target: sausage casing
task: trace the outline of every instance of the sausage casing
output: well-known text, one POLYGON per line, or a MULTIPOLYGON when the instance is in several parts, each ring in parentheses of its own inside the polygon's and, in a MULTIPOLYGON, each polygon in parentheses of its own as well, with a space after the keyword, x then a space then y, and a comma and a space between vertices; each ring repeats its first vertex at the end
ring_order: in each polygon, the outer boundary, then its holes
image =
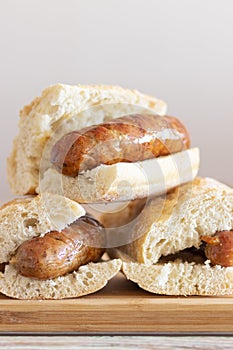
POLYGON ((13 264, 19 273, 24 276, 43 280, 58 277, 77 269, 82 265, 86 264, 89 262, 95 262, 99 260, 103 253, 104 249, 87 245, 85 242, 85 237, 88 238, 88 244, 93 244, 102 243, 100 242, 103 232, 103 228, 95 223, 95 221, 87 217, 83 217, 76 221, 76 222, 60 232, 54 231, 49 233, 42 237, 36 237, 23 243, 18 249, 15 256, 11 260, 11 264, 13 264))
POLYGON ((105 123, 69 133, 64 136, 54 145, 51 155, 51 162, 57 170, 68 176, 75 177, 82 171, 90 170, 102 164, 110 165, 120 162, 135 162, 176 153, 190 147, 190 140, 188 132, 182 123, 177 119, 173 117, 145 114, 136 114, 110 120, 105 123))
POLYGON ((203 236, 201 238, 203 241, 207 243, 205 249, 205 253, 206 257, 210 260, 213 265, 220 265, 224 267, 226 267, 233 266, 233 231, 221 231, 216 233, 213 237, 203 236))

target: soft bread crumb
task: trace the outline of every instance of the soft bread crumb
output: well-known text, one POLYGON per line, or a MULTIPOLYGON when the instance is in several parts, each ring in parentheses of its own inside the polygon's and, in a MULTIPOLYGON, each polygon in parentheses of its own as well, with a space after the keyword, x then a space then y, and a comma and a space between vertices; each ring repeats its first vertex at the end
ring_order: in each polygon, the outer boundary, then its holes
POLYGON ((85 215, 85 211, 79 204, 59 195, 45 193, 42 195, 26 198, 17 199, 3 206, 0 210, 0 263, 4 263, 9 261, 11 256, 15 253, 16 249, 26 240, 30 239, 36 236, 43 235, 51 231, 56 230, 60 231, 76 220, 81 216, 85 215))
POLYGON ((162 264, 148 265, 132 262, 123 262, 123 272, 128 279, 138 284, 143 289, 152 293, 178 296, 180 295, 184 296, 195 295, 211 296, 218 295, 233 295, 233 267, 229 267, 225 268, 220 266, 211 267, 208 263, 204 264, 198 264, 178 261, 162 264))
POLYGON ((25 277, 18 274, 14 267, 11 265, 6 265, 4 273, 0 273, 0 292, 10 297, 20 299, 55 299, 74 298, 93 293, 103 288, 111 278, 112 278, 120 271, 121 265, 121 260, 117 259, 105 262, 92 263, 82 266, 77 270, 64 276, 59 277, 55 279, 43 280, 39 280, 25 277))

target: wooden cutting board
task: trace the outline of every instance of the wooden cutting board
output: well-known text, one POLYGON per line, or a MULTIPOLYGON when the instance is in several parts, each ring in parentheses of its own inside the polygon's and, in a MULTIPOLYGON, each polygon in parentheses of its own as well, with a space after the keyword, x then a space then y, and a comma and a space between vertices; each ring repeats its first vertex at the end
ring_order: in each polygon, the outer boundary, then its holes
POLYGON ((103 333, 112 332, 116 333, 153 332, 159 333, 166 332, 233 332, 233 297, 176 297, 156 296, 140 289, 133 283, 126 280, 120 273, 116 278, 111 281, 108 286, 98 293, 77 299, 50 301, 23 301, 10 299, 0 294, 0 332, 74 332, 103 333))

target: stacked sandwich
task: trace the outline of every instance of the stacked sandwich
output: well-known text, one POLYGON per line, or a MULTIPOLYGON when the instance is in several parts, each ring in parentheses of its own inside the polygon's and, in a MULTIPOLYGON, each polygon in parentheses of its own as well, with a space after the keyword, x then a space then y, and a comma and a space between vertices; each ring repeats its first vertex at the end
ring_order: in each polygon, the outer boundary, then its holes
POLYGON ((158 99, 131 90, 106 86, 77 86, 57 85, 48 88, 28 106, 22 110, 19 125, 19 133, 15 140, 13 150, 8 161, 8 177, 12 191, 19 195, 31 195, 14 201, 3 206, 0 211, 0 262, 2 269, 0 276, 0 291, 10 297, 29 299, 57 299, 80 296, 100 290, 121 268, 127 278, 137 283, 144 289, 157 294, 178 295, 216 295, 232 294, 233 286, 233 190, 211 179, 196 178, 199 167, 199 149, 190 147, 190 137, 184 125, 177 118, 166 115, 166 104, 158 99))

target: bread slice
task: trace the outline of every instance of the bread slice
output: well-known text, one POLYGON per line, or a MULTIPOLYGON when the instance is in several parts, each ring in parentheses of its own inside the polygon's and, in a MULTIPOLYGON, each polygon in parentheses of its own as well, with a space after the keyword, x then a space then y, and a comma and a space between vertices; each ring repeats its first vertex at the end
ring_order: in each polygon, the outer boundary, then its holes
POLYGON ((87 126, 100 123, 108 119, 113 118, 120 117, 127 114, 149 112, 163 115, 166 111, 166 104, 158 99, 142 94, 137 91, 114 86, 83 86, 81 85, 73 86, 58 84, 45 89, 40 97, 36 98, 31 104, 23 108, 20 114, 19 128, 19 132, 14 142, 13 150, 8 160, 8 177, 11 189, 17 195, 34 194, 39 182, 39 169, 45 146, 52 139, 53 143, 66 133, 73 130, 77 130, 87 126))
POLYGON ((123 201, 132 200, 145 197, 159 195, 179 185, 194 179, 198 173, 200 160, 198 147, 171 155, 134 163, 119 163, 112 165, 103 165, 99 166, 94 169, 81 174, 75 178, 62 175, 52 168, 46 171, 41 179, 37 192, 49 192, 61 194, 80 203, 91 203, 111 201, 123 201))
POLYGON ((169 262, 164 264, 159 263, 154 265, 149 265, 133 262, 123 262, 123 272, 128 279, 138 284, 143 289, 151 293, 160 294, 180 296, 198 295, 207 296, 233 295, 233 267, 229 267, 225 268, 220 266, 211 267, 207 261, 205 264, 199 264, 184 262, 178 260, 173 262, 169 262))
POLYGON ((42 236, 51 231, 57 230, 60 231, 75 221, 80 217, 85 215, 85 211, 79 204, 59 195, 44 193, 43 195, 33 196, 25 198, 17 199, 4 205, 0 210, 0 264, 4 263, 0 273, 0 292, 12 297, 22 299, 53 299, 70 298, 92 293, 104 287, 107 283, 121 268, 121 260, 116 260, 97 263, 90 263, 81 267, 76 271, 60 277, 43 281, 36 279, 21 276, 9 262, 19 246, 25 241, 37 236, 42 236))
MULTIPOLYGON (((233 230, 233 190, 225 185, 210 178, 196 178, 194 181, 176 188, 165 196, 161 196, 153 199, 146 204, 140 214, 135 218, 126 226, 127 232, 132 231, 131 241, 132 242, 117 249, 129 256, 135 261, 145 264, 153 264, 157 263, 160 257, 179 252, 187 248, 194 247, 198 248, 201 244, 200 235, 207 235, 212 236, 218 231, 229 230, 233 230)), ((116 214, 112 219, 111 227, 116 227, 115 231, 120 230, 117 223, 118 219, 116 214)), ((113 256, 115 252, 110 252, 113 256)))
POLYGON ((211 266, 209 261, 202 254, 198 255, 188 250, 161 258, 157 264, 144 264, 133 261, 133 259, 119 250, 114 250, 116 256, 123 261, 122 270, 126 278, 138 284, 138 286, 147 291, 156 294, 179 296, 188 296, 195 295, 210 296, 233 295, 233 267, 211 266))
POLYGON ((103 288, 111 278, 112 278, 120 271, 122 263, 118 258, 110 261, 95 263, 90 263, 81 267, 77 270, 64 276, 58 277, 54 279, 45 280, 41 281, 36 279, 24 277, 18 274, 12 265, 7 265, 4 273, 0 273, 0 292, 10 297, 20 299, 58 299, 73 298, 82 296, 93 293, 103 288))

